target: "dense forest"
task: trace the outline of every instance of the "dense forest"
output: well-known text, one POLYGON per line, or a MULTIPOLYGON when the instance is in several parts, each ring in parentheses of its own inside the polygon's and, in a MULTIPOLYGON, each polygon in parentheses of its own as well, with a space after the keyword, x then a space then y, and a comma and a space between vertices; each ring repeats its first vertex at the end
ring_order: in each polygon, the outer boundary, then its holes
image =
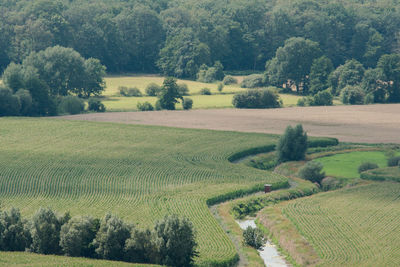
POLYGON ((106 66, 108 72, 157 72, 178 77, 194 78, 202 64, 212 65, 219 60, 226 70, 264 70, 266 62, 274 57, 277 49, 285 44, 290 37, 300 37, 317 43, 323 55, 329 58, 335 68, 350 59, 356 59, 366 68, 374 68, 382 55, 400 52, 400 6, 397 0, 352 0, 348 1, 336 0, 251 0, 247 1, 237 0, 87 0, 40 0, 36 1, 22 0, 1 0, 0 9, 0 71, 4 70, 10 62, 20 63, 32 52, 58 45, 73 48, 85 58, 97 58, 106 66))

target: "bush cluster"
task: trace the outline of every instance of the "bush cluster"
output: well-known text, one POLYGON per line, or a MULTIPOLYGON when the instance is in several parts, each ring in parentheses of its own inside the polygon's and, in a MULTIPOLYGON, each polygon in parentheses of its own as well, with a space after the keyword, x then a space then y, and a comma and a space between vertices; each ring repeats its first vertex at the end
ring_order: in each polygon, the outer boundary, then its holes
POLYGON ((361 87, 359 86, 347 86, 341 90, 341 99, 344 104, 349 104, 353 105, 358 104, 364 104, 364 100, 365 94, 361 87))
POLYGON ((375 163, 369 162, 365 162, 361 164, 358 168, 358 173, 361 173, 365 171, 379 168, 379 166, 375 163))
POLYGON ((234 95, 232 103, 237 108, 277 108, 282 106, 282 102, 277 92, 271 89, 252 89, 244 92, 240 92, 234 95))
POLYGON ((80 98, 76 96, 66 96, 62 98, 58 106, 59 110, 59 113, 77 114, 79 114, 83 112, 85 107, 84 101, 80 98))
POLYGON ((208 88, 203 88, 200 90, 200 94, 203 95, 211 95, 212 94, 210 89, 208 88))
POLYGON ((182 106, 184 110, 187 110, 192 109, 193 104, 193 100, 191 98, 185 97, 184 97, 182 101, 182 106))
POLYGON ((130 88, 123 86, 119 86, 121 87, 118 87, 119 92, 121 96, 130 97, 141 97, 142 95, 141 91, 137 88, 136 87, 130 88))
POLYGON ((315 183, 321 184, 322 179, 325 177, 325 172, 322 171, 323 167, 322 163, 315 161, 311 161, 309 162, 308 162, 300 169, 298 173, 301 178, 308 180, 315 183))
POLYGON ((389 167, 398 166, 400 162, 400 156, 391 156, 393 157, 389 157, 387 161, 388 168, 389 167))
POLYGON ((169 266, 193 266, 193 258, 197 256, 193 224, 187 218, 180 218, 176 215, 166 216, 161 220, 157 221, 153 229, 138 229, 112 214, 108 214, 101 220, 88 216, 79 216, 71 218, 68 212, 60 217, 49 208, 40 208, 30 221, 22 219, 19 210, 12 208, 9 212, 0 210, 0 251, 22 251, 26 250, 37 253, 97 258, 142 263, 151 263, 169 266))
POLYGON ((210 83, 214 82, 215 81, 221 81, 224 79, 223 66, 218 60, 214 65, 213 67, 210 67, 204 64, 201 66, 197 75, 197 79, 199 82, 210 83))
POLYGON ((252 226, 248 226, 243 232, 244 243, 256 249, 260 249, 264 244, 265 243, 264 239, 264 235, 262 231, 260 229, 251 227, 252 226))
POLYGON ((139 111, 153 111, 154 109, 153 105, 147 101, 143 103, 139 102, 137 103, 137 107, 139 111))
POLYGON ((287 127, 284 134, 280 137, 277 148, 277 159, 280 163, 288 161, 294 161, 301 160, 305 159, 305 155, 307 150, 307 139, 308 139, 307 135, 303 130, 301 123, 294 127, 289 126, 287 127))
POLYGON ((261 74, 253 74, 244 78, 242 82, 241 83, 241 87, 244 88, 255 88, 264 86, 264 76, 261 74))
POLYGON ((228 75, 224 77, 223 82, 224 85, 237 84, 238 82, 238 80, 234 77, 230 75, 228 75))
POLYGON ((99 99, 95 99, 91 98, 88 102, 88 110, 90 111, 101 112, 105 112, 106 110, 105 106, 104 105, 99 99))
POLYGON ((151 84, 148 84, 145 90, 146 94, 149 96, 157 96, 158 94, 161 90, 161 86, 157 85, 159 84, 153 83, 149 83, 151 84))
POLYGON ((328 91, 330 90, 323 90, 325 91, 320 91, 314 95, 312 96, 304 97, 299 99, 297 103, 297 106, 329 106, 333 105, 333 95, 328 91))
POLYGON ((189 89, 187 85, 188 84, 182 83, 176 85, 178 85, 178 91, 180 95, 181 96, 185 96, 189 95, 189 89))

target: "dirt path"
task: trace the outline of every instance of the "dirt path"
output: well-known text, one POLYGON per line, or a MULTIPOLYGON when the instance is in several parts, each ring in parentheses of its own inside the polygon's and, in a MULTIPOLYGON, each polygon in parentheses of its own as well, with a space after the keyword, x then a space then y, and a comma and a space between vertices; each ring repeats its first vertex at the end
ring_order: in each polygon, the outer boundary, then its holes
POLYGON ((386 105, 344 106, 320 107, 300 107, 273 109, 253 110, 225 109, 216 109, 181 111, 126 112, 85 114, 80 115, 57 117, 66 119, 125 123, 130 124, 156 125, 189 128, 195 128, 219 130, 225 130, 281 134, 288 124, 294 125, 301 122, 309 135, 335 137, 342 141, 353 142, 384 143, 400 143, 400 104, 388 104, 386 105))

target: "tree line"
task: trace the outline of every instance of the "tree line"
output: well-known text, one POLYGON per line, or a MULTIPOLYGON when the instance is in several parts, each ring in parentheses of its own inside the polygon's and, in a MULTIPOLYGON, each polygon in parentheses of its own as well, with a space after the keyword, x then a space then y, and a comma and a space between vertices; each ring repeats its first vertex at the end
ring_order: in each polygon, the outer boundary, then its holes
POLYGON ((26 251, 43 254, 48 254, 95 258, 141 263, 151 263, 169 266, 185 267, 193 265, 193 260, 197 255, 194 229, 192 224, 187 218, 180 218, 175 215, 166 216, 162 219, 157 221, 153 229, 140 229, 126 222, 114 215, 108 213, 102 220, 88 216, 81 216, 71 217, 69 213, 59 215, 48 208, 40 208, 30 220, 23 219, 18 209, 12 208, 8 211, 0 211, 0 251, 26 251))
POLYGON ((367 68, 375 68, 379 58, 385 54, 399 53, 400 47, 400 14, 398 2, 394 0, 383 1, 361 0, 342 1, 338 0, 328 1, 306 0, 284 1, 252 0, 248 1, 232 0, 221 1, 203 0, 100 0, 96 1, 90 0, 40 0, 36 1, 20 0, 3 0, 0 9, 0 70, 4 70, 11 62, 20 63, 33 52, 37 52, 56 45, 73 48, 85 58, 97 58, 111 72, 160 72, 168 76, 195 79, 202 65, 212 66, 219 60, 226 70, 264 70, 265 62, 274 58, 278 48, 284 46, 286 40, 292 37, 300 37, 317 43, 323 55, 330 59, 334 68, 354 58, 367 68))

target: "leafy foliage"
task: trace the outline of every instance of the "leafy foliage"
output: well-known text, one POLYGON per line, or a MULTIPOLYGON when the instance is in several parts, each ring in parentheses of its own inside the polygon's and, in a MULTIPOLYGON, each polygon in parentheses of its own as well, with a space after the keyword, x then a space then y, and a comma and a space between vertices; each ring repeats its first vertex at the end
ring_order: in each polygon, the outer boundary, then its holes
POLYGON ((104 105, 99 99, 91 98, 90 98, 88 102, 88 110, 98 112, 104 112, 106 111, 106 107, 104 105))
POLYGON ((185 97, 184 97, 182 101, 182 106, 184 110, 187 110, 192 109, 193 104, 193 100, 191 98, 185 97))
POLYGON ((153 111, 154 109, 153 105, 147 101, 143 103, 139 102, 138 102, 137 106, 138 110, 143 111, 153 111))
POLYGON ((240 84, 242 88, 254 88, 261 87, 264 85, 263 76, 260 74, 251 74, 253 75, 246 76, 240 84))
POLYGON ((151 84, 148 84, 145 90, 146 94, 149 96, 157 96, 158 94, 161 90, 161 86, 157 85, 159 84, 153 83, 149 83, 151 84))
POLYGON ((59 106, 60 113, 67 113, 72 115, 77 114, 78 114, 84 111, 84 106, 85 108, 84 102, 83 100, 76 96, 66 96, 62 98, 60 103, 59 106))
POLYGON ((238 82, 236 78, 230 75, 226 75, 223 80, 223 83, 224 85, 237 84, 238 82))
POLYGON ((361 88, 360 86, 347 86, 342 90, 341 94, 341 98, 343 103, 346 104, 352 104, 350 105, 359 104, 363 104, 364 102, 365 93, 364 92, 361 88))
POLYGON ((179 87, 176 82, 176 79, 171 77, 167 77, 169 78, 165 78, 160 94, 158 96, 161 109, 175 110, 175 104, 178 103, 178 99, 179 99, 183 98, 179 91, 179 87))
POLYGON ((274 90, 270 89, 251 89, 246 91, 235 94, 232 101, 233 105, 237 108, 276 108, 281 107, 282 103, 280 99, 278 94, 274 90))
POLYGON ((325 172, 322 171, 323 167, 322 163, 321 163, 317 161, 310 161, 305 164, 299 171, 299 176, 304 179, 308 180, 312 182, 315 182, 320 184, 322 180, 325 176, 325 172))
POLYGON ((303 130, 302 124, 298 124, 293 128, 292 126, 288 126, 285 131, 284 134, 280 137, 277 148, 277 154, 278 162, 295 161, 304 159, 307 148, 307 134, 303 130))
POLYGON ((368 170, 379 168, 379 167, 376 163, 370 162, 363 162, 358 168, 358 172, 361 173, 368 170))
POLYGON ((260 249, 264 244, 264 235, 262 231, 260 229, 251 227, 252 226, 248 226, 243 232, 244 243, 249 246, 253 247, 256 249, 260 249))
POLYGON ((142 95, 141 91, 137 88, 136 87, 130 88, 124 86, 120 86, 118 89, 121 96, 132 97, 141 97, 142 95))

